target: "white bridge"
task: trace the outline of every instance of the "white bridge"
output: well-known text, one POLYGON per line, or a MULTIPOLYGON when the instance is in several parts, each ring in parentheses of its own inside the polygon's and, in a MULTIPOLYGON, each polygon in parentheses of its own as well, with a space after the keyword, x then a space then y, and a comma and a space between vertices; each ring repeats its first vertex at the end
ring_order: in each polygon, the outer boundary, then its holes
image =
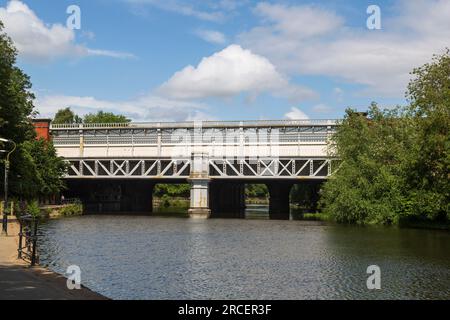
POLYGON ((116 180, 155 181, 161 180, 170 181, 183 180, 190 181, 193 187, 191 195, 192 207, 191 213, 201 213, 209 208, 209 189, 211 181, 257 181, 268 183, 285 181, 293 183, 300 180, 325 180, 331 175, 336 165, 335 159, 329 156, 329 141, 338 123, 334 120, 288 120, 284 121, 257 121, 223 122, 208 121, 198 122, 166 123, 83 124, 53 124, 50 128, 54 144, 59 155, 71 163, 66 177, 67 181, 112 181, 116 180))

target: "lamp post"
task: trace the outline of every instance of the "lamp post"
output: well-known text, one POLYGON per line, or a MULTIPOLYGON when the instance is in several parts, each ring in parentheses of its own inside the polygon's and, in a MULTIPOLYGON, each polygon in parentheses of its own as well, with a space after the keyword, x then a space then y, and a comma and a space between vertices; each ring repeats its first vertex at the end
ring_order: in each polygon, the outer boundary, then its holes
POLYGON ((4 183, 4 206, 2 224, 2 235, 7 235, 8 219, 8 218, 7 214, 9 209, 8 204, 8 175, 10 163, 9 160, 10 156, 16 149, 16 144, 14 141, 2 138, 0 138, 0 142, 8 143, 12 143, 13 144, 13 148, 10 152, 4 151, 7 153, 5 161, 4 183))

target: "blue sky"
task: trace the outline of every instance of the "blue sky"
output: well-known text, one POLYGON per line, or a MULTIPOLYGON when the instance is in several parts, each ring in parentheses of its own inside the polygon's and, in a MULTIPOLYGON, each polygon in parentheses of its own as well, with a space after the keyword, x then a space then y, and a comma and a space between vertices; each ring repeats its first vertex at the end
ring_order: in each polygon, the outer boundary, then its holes
POLYGON ((18 64, 31 78, 37 98, 35 104, 42 116, 52 116, 57 109, 68 106, 81 114, 101 110, 126 114, 136 121, 227 120, 267 119, 340 118, 348 106, 363 110, 374 100, 387 107, 405 103, 404 94, 410 71, 415 67, 429 61, 434 53, 440 53, 450 46, 450 0, 300 1, 196 0, 192 1, 164 0, 14 0, 0 2, 0 19, 19 50, 18 64), (375 3, 381 10, 381 30, 369 30, 366 25, 367 7, 375 3), (66 8, 76 4, 81 10, 81 30, 72 30, 66 26, 66 8))

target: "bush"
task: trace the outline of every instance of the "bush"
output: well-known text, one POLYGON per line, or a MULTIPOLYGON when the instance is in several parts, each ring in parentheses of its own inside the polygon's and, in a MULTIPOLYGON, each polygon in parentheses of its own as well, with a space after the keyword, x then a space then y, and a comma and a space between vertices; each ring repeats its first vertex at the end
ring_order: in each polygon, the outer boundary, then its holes
POLYGON ((82 204, 78 203, 74 204, 67 205, 61 208, 60 213, 61 215, 66 217, 73 216, 77 216, 82 215, 83 211, 83 207, 82 204))
POLYGON ((34 200, 27 205, 26 211, 28 215, 29 214, 34 218, 40 218, 41 216, 41 210, 38 201, 34 200))

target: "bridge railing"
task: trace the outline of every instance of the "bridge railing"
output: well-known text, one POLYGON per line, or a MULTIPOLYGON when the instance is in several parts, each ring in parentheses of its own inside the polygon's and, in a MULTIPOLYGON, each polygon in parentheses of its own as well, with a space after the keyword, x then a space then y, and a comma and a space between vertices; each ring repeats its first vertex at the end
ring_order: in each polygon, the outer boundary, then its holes
POLYGON ((108 128, 193 128, 200 125, 206 128, 249 127, 271 127, 294 126, 323 125, 321 126, 333 126, 337 125, 337 120, 315 119, 309 119, 305 120, 261 120, 239 121, 203 121, 195 122, 191 121, 187 122, 142 122, 120 123, 94 123, 72 124, 51 124, 51 130, 66 129, 85 129, 108 128))

